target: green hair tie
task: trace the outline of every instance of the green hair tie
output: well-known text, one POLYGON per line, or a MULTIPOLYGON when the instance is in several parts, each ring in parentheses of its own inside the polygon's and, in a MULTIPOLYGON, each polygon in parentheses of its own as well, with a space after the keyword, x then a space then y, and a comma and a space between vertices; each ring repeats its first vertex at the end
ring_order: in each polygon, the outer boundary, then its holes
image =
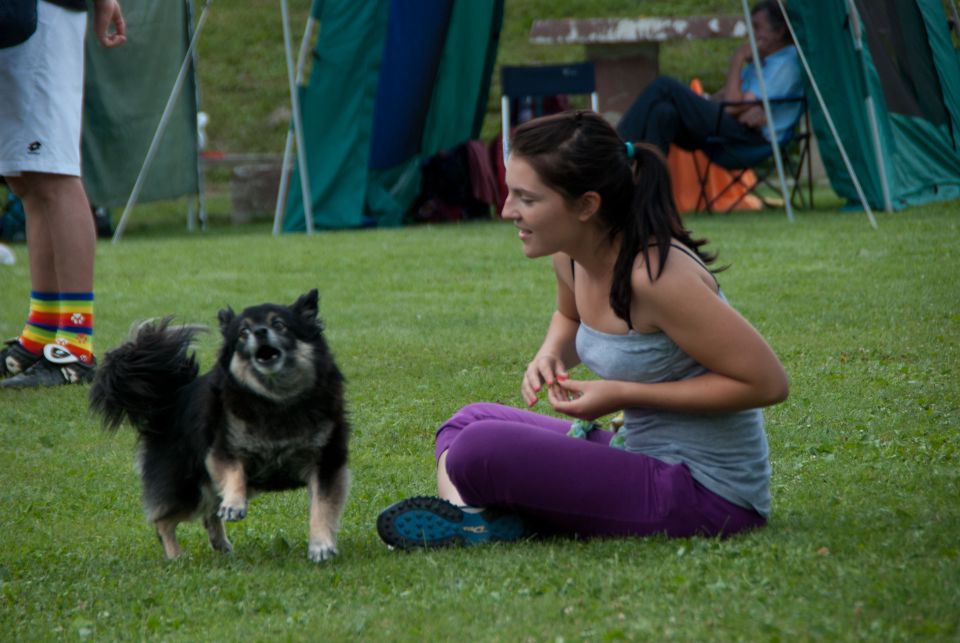
POLYGON ((629 160, 633 160, 635 156, 635 149, 633 143, 629 141, 625 143, 626 151, 626 155, 629 160))

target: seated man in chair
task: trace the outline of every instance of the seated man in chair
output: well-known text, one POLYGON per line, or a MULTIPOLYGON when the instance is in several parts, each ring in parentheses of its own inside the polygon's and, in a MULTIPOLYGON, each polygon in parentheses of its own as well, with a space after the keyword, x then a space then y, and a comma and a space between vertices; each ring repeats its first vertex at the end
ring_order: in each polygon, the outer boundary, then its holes
MULTIPOLYGON (((751 57, 750 42, 745 42, 735 51, 723 90, 706 99, 671 77, 660 77, 653 81, 635 101, 619 123, 617 129, 622 138, 629 141, 645 141, 656 145, 667 155, 671 142, 687 150, 703 149, 708 136, 719 135, 736 144, 754 145, 769 144, 769 136, 763 104, 727 105, 722 107, 721 102, 736 103, 760 100, 761 93, 751 57)), ((753 7, 751 18, 765 84, 769 98, 802 96, 803 88, 800 60, 776 0, 764 0, 753 7)), ((777 140, 782 140, 796 123, 802 108, 799 103, 773 103, 771 107, 777 140)))

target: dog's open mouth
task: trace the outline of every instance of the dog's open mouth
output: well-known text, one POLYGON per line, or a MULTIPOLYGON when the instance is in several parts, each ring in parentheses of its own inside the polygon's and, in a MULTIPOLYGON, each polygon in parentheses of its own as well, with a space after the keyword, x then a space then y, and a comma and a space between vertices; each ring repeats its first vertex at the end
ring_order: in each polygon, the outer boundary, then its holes
POLYGON ((272 346, 264 345, 258 348, 254 354, 254 357, 258 365, 265 366, 270 366, 279 360, 282 354, 280 350, 272 346))

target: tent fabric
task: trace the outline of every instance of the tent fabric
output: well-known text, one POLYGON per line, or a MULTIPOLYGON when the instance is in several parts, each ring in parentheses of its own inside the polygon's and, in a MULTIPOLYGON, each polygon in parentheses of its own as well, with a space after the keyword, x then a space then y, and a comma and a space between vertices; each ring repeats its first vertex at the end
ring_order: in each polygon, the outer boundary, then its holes
MULTIPOLYGON (((315 4, 313 13, 320 25, 309 83, 299 93, 315 228, 320 229, 354 228, 366 225, 364 206, 377 84, 391 0, 372 0, 361 2, 346 0, 327 0, 315 4)), ((287 196, 284 231, 303 231, 305 227, 300 171, 297 167, 292 174, 287 196)))
POLYGON ((419 151, 434 82, 440 61, 452 7, 452 0, 420 0, 416 3, 396 2, 392 3, 379 79, 370 158, 370 169, 385 169, 406 161, 419 151))
MULTIPOLYGON (((460 2, 433 0, 429 3, 382 0, 362 4, 347 0, 327 0, 315 12, 321 24, 309 86, 303 90, 302 108, 315 229, 327 229, 399 225, 421 190, 421 165, 425 158, 475 137, 480 128, 488 96, 488 84, 502 21, 503 0, 460 2), (410 102, 398 109, 398 90, 408 92, 416 86, 416 95, 403 97, 410 102), (395 54, 417 60, 417 67, 396 65, 395 54), (409 12, 432 11, 431 19, 414 20, 409 12), (332 43, 344 50, 338 58, 331 50, 332 43), (424 51, 407 51, 413 46, 425 45, 424 51), (442 16, 447 3, 447 21, 433 19, 442 16)), ((302 231, 305 227, 298 171, 294 172, 288 195, 284 231, 302 231)))
POLYGON ((489 85, 498 44, 503 8, 503 0, 488 0, 484 2, 454 2, 445 45, 437 75, 420 152, 422 156, 429 156, 479 136, 487 106, 489 85))
MULTIPOLYGON (((448 150, 479 135, 486 109, 490 78, 496 53, 502 14, 502 0, 487 2, 454 2, 446 31, 445 45, 434 77, 431 99, 418 152, 390 169, 371 172, 367 197, 367 214, 384 225, 399 225, 420 193, 422 162, 442 150, 448 150)), ((390 105, 381 105, 386 110, 390 105)))
MULTIPOLYGON (((89 28, 86 43, 86 69, 83 129, 81 147, 83 181, 91 202, 99 206, 112 207, 125 204, 133 188, 188 49, 190 36, 189 2, 156 2, 152 0, 125 0, 123 6, 128 29, 127 42, 119 49, 102 48, 89 28)), ((196 85, 194 73, 191 67, 143 185, 138 201, 147 202, 197 194, 199 190, 196 85)))
MULTIPOLYGON (((858 57, 848 19, 846 4, 829 0, 809 0, 789 4, 788 11, 801 45, 871 207, 884 208, 881 169, 886 172, 892 204, 895 209, 934 201, 960 198, 960 58, 950 39, 949 29, 941 0, 857 0, 857 8, 863 22, 863 54, 858 57), (878 165, 873 133, 866 107, 868 95, 872 97, 878 127, 882 167, 878 165)), ((812 102, 811 118, 832 188, 853 205, 860 201, 819 104, 812 102)))
POLYGON ((419 153, 427 122, 428 114, 453 8, 452 0, 426 0, 416 3, 392 2, 387 37, 383 53, 384 63, 380 70, 366 199, 366 214, 368 220, 384 227, 402 224, 407 206, 419 195, 421 187, 421 173, 419 153))

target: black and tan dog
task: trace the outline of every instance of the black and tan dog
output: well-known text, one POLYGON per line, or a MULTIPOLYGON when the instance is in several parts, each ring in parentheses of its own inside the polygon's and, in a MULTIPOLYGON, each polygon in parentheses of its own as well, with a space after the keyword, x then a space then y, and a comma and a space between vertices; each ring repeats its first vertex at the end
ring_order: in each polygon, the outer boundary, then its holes
POLYGON ((289 306, 265 304, 248 308, 237 315, 229 307, 218 314, 224 342, 216 365, 201 377, 191 346, 197 328, 172 325, 170 318, 140 326, 126 343, 105 354, 90 392, 90 407, 101 414, 105 427, 115 429, 126 419, 139 431, 139 469, 143 485, 143 500, 148 519, 154 523, 168 559, 180 554, 175 532, 179 522, 202 517, 212 548, 229 553, 232 548, 222 523, 245 518, 249 499, 255 492, 308 487, 310 501, 308 557, 318 563, 337 555, 336 536, 349 485, 347 462, 349 430, 343 401, 343 378, 324 339, 317 315, 318 293, 314 289, 289 306))

